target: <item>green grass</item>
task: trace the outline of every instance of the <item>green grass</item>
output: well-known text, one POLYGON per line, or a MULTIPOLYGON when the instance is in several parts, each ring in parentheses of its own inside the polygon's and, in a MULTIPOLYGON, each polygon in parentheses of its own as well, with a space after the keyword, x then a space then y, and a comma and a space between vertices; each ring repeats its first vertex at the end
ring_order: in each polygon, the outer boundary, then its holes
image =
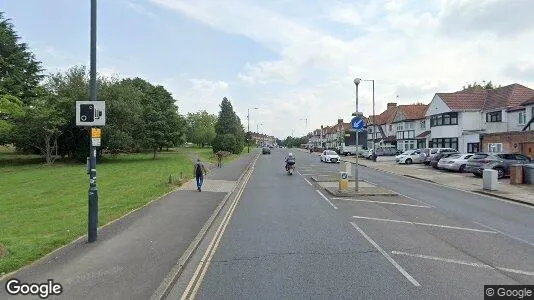
MULTIPOLYGON (((39 155, 22 155, 15 153, 8 147, 0 147, 0 247, 5 246, 9 252, 8 256, 0 257, 0 275, 13 271, 86 234, 87 228, 87 204, 89 181, 84 164, 57 162, 52 166, 41 164, 39 155)), ((97 163, 97 181, 99 192, 99 227, 114 220, 177 187, 168 183, 169 174, 179 179, 181 171, 186 179, 193 176, 193 166, 191 159, 197 156, 206 162, 216 163, 217 159, 210 148, 178 148, 171 151, 158 153, 158 160, 152 160, 152 153, 125 155, 114 157, 106 157, 97 163)), ((225 163, 235 160, 241 155, 232 155, 224 159, 225 163)), ((246 149, 242 154, 247 154, 246 149)))
MULTIPOLYGON (((9 254, 5 257, 0 258, 0 274, 15 270, 31 262, 86 233, 87 223, 87 194, 89 183, 84 164, 58 163, 51 166, 33 163, 36 157, 26 157, 3 151, 0 155, 0 243, 7 247, 9 254)), ((192 177, 193 167, 189 158, 179 152, 160 154, 158 160, 152 160, 152 154, 127 155, 101 160, 97 166, 97 174, 99 193, 99 222, 100 226, 120 217, 130 211, 139 207, 173 189, 167 182, 170 174, 178 177, 181 171, 185 177, 192 177)))

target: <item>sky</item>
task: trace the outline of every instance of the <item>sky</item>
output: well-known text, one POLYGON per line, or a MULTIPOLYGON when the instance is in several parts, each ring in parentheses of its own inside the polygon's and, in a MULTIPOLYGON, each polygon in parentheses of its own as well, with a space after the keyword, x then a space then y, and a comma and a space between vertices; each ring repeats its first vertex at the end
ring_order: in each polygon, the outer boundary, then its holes
MULTIPOLYGON (((107 76, 128 77, 136 76, 166 87, 173 95, 182 114, 203 110, 217 114, 222 97, 228 97, 246 129, 248 108, 250 110, 250 130, 281 137, 302 135, 322 125, 334 125, 339 118, 348 122, 356 108, 354 77, 375 81, 375 113, 383 112, 388 102, 407 104, 419 102, 429 103, 436 92, 455 92, 470 82, 486 80, 503 85, 517 83, 534 88, 534 20, 531 16, 534 6, 533 0, 244 0, 98 0, 97 71, 107 76)), ((1 0, 0 9, 13 22, 23 42, 27 43, 48 72, 64 71, 73 65, 89 65, 90 0, 1 0)), ((364 80, 358 87, 359 110, 366 115, 372 114, 372 83, 364 80)))

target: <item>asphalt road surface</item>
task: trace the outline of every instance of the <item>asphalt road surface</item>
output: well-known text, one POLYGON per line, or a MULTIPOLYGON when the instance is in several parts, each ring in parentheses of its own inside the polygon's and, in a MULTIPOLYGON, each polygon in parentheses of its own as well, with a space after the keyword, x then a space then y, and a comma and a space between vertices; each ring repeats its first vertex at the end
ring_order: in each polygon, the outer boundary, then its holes
POLYGON ((534 284, 534 208, 420 181, 360 167, 360 179, 391 189, 403 196, 361 197, 350 199, 338 199, 329 195, 310 179, 314 175, 338 174, 340 165, 321 163, 318 156, 296 150, 297 172, 293 177, 283 171, 284 150, 276 149, 269 155, 260 156, 230 220, 221 220, 219 240, 198 251, 210 250, 214 256, 205 255, 202 263, 205 267, 203 272, 193 259, 168 298, 177 299, 185 294, 198 299, 473 299, 484 298, 484 284, 534 284))

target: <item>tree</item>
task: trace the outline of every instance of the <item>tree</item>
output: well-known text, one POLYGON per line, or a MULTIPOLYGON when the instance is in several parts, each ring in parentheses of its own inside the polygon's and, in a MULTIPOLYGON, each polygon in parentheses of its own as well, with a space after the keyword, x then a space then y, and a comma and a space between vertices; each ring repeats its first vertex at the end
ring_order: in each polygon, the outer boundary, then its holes
POLYGON ((201 111, 196 113, 189 113, 187 116, 188 129, 187 134, 188 141, 203 147, 206 145, 211 145, 216 135, 215 126, 217 122, 217 116, 209 114, 205 111, 201 111))
POLYGON ((43 77, 40 73, 42 72, 41 63, 35 59, 34 54, 29 51, 26 43, 19 42, 20 38, 17 34, 11 21, 5 18, 3 12, 0 12, 0 95, 9 94, 18 98, 27 105, 31 99, 36 96, 36 89, 40 81, 43 77))
POLYGON ((486 82, 484 79, 481 84, 475 81, 474 83, 470 83, 466 86, 463 86, 463 90, 466 91, 464 90, 482 89, 489 90, 501 87, 501 85, 499 85, 497 86, 492 83, 492 81, 486 82))
POLYGON ((215 126, 216 136, 213 143, 213 149, 214 153, 220 151, 227 151, 236 154, 241 153, 244 147, 244 137, 245 139, 244 129, 239 118, 234 111, 232 105, 228 99, 224 97, 220 105, 220 110, 216 125, 215 126), (229 145, 225 142, 230 139, 224 135, 233 135, 235 140, 234 145, 229 145))
POLYGON ((23 117, 25 113, 24 105, 23 102, 16 97, 8 94, 0 96, 0 145, 7 144, 12 142, 12 134, 14 127, 14 122, 19 118, 23 117))
POLYGON ((131 84, 144 94, 142 99, 144 127, 142 136, 145 147, 152 149, 154 154, 153 158, 156 159, 158 150, 161 151, 163 147, 168 147, 176 145, 182 140, 182 137, 185 133, 185 123, 182 119, 177 117, 178 113, 178 109, 172 96, 163 86, 155 86, 144 80, 139 78, 127 79, 124 81, 131 84))
POLYGON ((28 150, 33 149, 37 149, 45 160, 47 164, 53 164, 58 155, 58 137, 62 134, 62 130, 67 121, 56 106, 62 102, 57 96, 49 94, 43 95, 33 101, 32 105, 25 108, 25 112, 24 116, 18 119, 14 128, 14 142, 17 147, 28 150))

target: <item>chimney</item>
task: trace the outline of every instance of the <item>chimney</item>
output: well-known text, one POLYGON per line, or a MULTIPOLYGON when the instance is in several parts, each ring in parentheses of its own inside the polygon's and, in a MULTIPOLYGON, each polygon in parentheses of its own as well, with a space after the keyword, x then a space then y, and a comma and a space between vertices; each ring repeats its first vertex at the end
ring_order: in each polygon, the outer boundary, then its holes
POLYGON ((338 124, 343 124, 343 119, 338 119, 338 124))
POLYGON ((396 107, 397 105, 397 103, 387 103, 387 109, 396 107))

